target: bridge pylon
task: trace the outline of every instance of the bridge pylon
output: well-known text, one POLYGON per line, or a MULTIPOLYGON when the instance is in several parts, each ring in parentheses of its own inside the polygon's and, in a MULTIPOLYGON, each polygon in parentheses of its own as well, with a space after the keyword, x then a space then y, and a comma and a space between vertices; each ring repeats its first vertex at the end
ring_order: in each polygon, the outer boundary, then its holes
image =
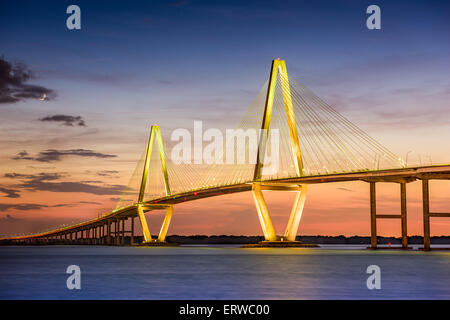
POLYGON ((282 78, 281 85, 283 96, 283 101, 285 106, 286 118, 289 130, 289 134, 292 156, 295 169, 297 176, 303 176, 303 164, 302 157, 295 118, 295 113, 293 104, 285 60, 272 60, 272 64, 267 91, 266 99, 261 128, 260 138, 258 147, 257 160, 254 172, 254 181, 260 181, 262 178, 262 171, 266 152, 273 106, 274 102, 275 93, 278 77, 282 78))
POLYGON ((281 86, 286 115, 286 119, 289 130, 289 136, 293 162, 297 176, 299 177, 303 176, 303 163, 295 117, 286 65, 284 60, 277 59, 272 61, 271 73, 270 74, 264 111, 258 148, 257 161, 255 166, 254 177, 252 185, 252 192, 261 226, 264 234, 265 240, 257 246, 263 246, 268 245, 272 246, 281 245, 291 245, 306 246, 299 242, 295 241, 306 198, 307 188, 306 184, 294 184, 284 183, 264 182, 262 178, 262 173, 266 151, 276 87, 279 76, 282 79, 281 86), (274 229, 263 194, 262 190, 283 191, 296 192, 296 196, 292 208, 285 232, 283 236, 277 236, 274 229))
POLYGON ((272 242, 281 241, 279 242, 289 241, 294 242, 295 240, 301 217, 306 198, 307 189, 307 185, 301 185, 285 183, 267 183, 255 182, 252 186, 252 192, 260 221, 263 230, 265 241, 272 242), (296 196, 294 202, 284 235, 282 236, 277 236, 274 229, 263 194, 262 190, 283 191, 296 192, 296 196))
POLYGON ((138 215, 144 237, 143 244, 161 244, 165 243, 165 240, 170 223, 173 211, 173 205, 151 204, 144 203, 144 196, 149 172, 152 152, 155 138, 156 138, 159 152, 162 173, 163 177, 166 196, 171 194, 168 177, 166 159, 162 137, 159 125, 152 125, 148 142, 143 172, 136 210, 138 215), (145 211, 157 210, 160 209, 166 209, 166 214, 158 236, 156 239, 152 238, 145 215, 145 211))

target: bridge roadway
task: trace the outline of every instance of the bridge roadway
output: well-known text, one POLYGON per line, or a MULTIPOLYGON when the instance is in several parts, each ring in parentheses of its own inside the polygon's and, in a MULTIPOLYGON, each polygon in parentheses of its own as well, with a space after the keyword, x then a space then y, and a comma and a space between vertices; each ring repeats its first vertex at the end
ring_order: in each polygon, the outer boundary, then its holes
MULTIPOLYGON (((268 184, 272 185, 281 184, 311 184, 354 181, 377 182, 401 182, 406 183, 418 180, 424 180, 441 179, 450 180, 450 165, 432 165, 434 166, 410 167, 397 169, 393 169, 370 171, 365 171, 346 173, 340 173, 299 177, 267 181, 262 181, 261 185, 268 184)), ((174 205, 179 203, 217 196, 247 191, 252 190, 252 182, 195 190, 150 200, 143 203, 142 205, 144 212, 161 209, 165 209, 169 205, 174 205)), ((99 226, 104 226, 107 221, 113 220, 115 221, 124 219, 133 218, 138 216, 137 203, 129 206, 115 210, 110 213, 91 220, 76 224, 41 233, 30 235, 6 238, 0 240, 21 240, 45 238, 62 236, 68 234, 81 231, 99 226)))

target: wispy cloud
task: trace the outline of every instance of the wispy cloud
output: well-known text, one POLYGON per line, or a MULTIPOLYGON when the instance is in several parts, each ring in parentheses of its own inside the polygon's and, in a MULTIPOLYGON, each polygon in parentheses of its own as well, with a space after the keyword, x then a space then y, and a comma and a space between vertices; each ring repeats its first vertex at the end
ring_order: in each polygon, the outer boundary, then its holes
POLYGON ((19 198, 20 196, 19 191, 17 190, 10 189, 2 187, 0 187, 0 192, 5 194, 5 197, 10 198, 19 198))
POLYGON ((0 203, 0 212, 2 211, 6 211, 12 209, 20 211, 25 211, 40 210, 44 208, 53 208, 70 207, 74 207, 78 205, 76 204, 68 204, 64 203, 53 205, 36 204, 32 203, 9 204, 4 204, 0 203))
POLYGON ((61 123, 65 126, 74 126, 74 124, 78 126, 82 126, 85 127, 86 125, 84 119, 80 116, 63 115, 59 114, 60 115, 47 116, 43 118, 40 118, 39 121, 46 122, 54 122, 61 123))
POLYGON ((347 188, 341 187, 339 187, 336 189, 348 192, 354 192, 356 191, 347 188))
POLYGON ((91 204, 96 205, 100 205, 103 203, 92 201, 81 201, 78 203, 83 204, 91 204))
POLYGON ((23 219, 21 219, 15 218, 9 214, 7 214, 2 218, 0 218, 0 221, 5 222, 13 222, 18 221, 23 219))
POLYGON ((43 208, 49 207, 47 205, 37 204, 26 203, 18 204, 6 204, 0 203, 0 212, 2 212, 6 211, 10 209, 13 209, 21 211, 40 210, 43 208))
POLYGON ((61 173, 41 173, 33 175, 31 174, 7 173, 3 177, 20 180, 20 184, 15 185, 15 187, 22 188, 32 191, 38 191, 61 192, 65 193, 70 192, 76 192, 100 195, 121 195, 126 186, 116 184, 112 185, 105 185, 103 186, 90 184, 90 183, 77 182, 57 181, 64 177, 61 173))
POLYGON ((118 174, 119 172, 115 170, 105 170, 97 172, 97 175, 100 176, 112 176, 118 174))
POLYGON ((117 157, 117 155, 106 154, 92 151, 94 150, 81 149, 59 150, 53 149, 50 149, 39 152, 37 156, 32 156, 26 151, 19 152, 16 156, 11 159, 16 160, 32 160, 40 162, 45 162, 60 161, 62 157, 67 156, 89 157, 100 158, 110 158, 117 157))

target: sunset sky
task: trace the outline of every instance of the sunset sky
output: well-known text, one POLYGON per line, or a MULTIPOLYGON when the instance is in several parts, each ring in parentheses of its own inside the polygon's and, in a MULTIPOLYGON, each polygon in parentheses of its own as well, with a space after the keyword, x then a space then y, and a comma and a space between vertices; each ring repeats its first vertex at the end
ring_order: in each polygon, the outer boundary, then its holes
MULTIPOLYGON (((193 120, 203 120, 208 127, 233 128, 269 77, 271 59, 280 57, 286 61, 289 74, 298 80, 398 156, 408 159, 408 165, 450 163, 450 3, 442 1, 248 1, 180 1, 9 1, 0 3, 0 236, 40 231, 67 223, 82 221, 113 210, 145 147, 151 123, 159 124, 166 139, 175 128, 193 128, 193 120), (67 30, 66 7, 76 3, 81 9, 81 30, 67 30), (381 30, 368 30, 366 8, 375 3, 381 7, 381 30), (23 76, 13 79, 7 68, 15 68, 23 76)), ((369 235, 369 185, 363 182, 311 185, 299 231, 299 235, 369 235)), ((251 193, 241 193, 176 205, 169 234, 211 234, 262 235, 251 193)), ((421 196, 420 181, 408 184, 409 235, 422 234, 421 196)), ((281 234, 287 221, 293 195, 267 192, 267 199, 277 231, 281 234)), ((378 184, 379 213, 400 213, 399 186, 395 184, 378 184)), ((431 211, 448 212, 450 206, 449 181, 432 181, 431 186, 431 211)), ((379 235, 400 235, 400 225, 398 221, 379 222, 379 235)), ((432 235, 449 235, 449 219, 432 219, 432 235)), ((151 232, 158 232, 163 215, 161 211, 148 214, 151 232)))

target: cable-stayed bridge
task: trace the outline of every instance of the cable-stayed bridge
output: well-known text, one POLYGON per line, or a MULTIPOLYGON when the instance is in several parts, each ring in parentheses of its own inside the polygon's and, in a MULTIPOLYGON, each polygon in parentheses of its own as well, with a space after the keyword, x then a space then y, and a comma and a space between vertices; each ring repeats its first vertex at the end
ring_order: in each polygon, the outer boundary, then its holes
MULTIPOLYGON (((96 244, 124 244, 125 235, 129 233, 132 244, 135 235, 134 220, 139 219, 145 245, 164 245, 175 204, 238 192, 252 191, 257 213, 265 239, 265 245, 294 245, 306 198, 308 184, 350 181, 367 181, 370 185, 371 248, 377 248, 377 219, 400 219, 402 229, 402 248, 408 248, 407 237, 406 184, 419 179, 423 182, 424 250, 430 250, 430 217, 450 217, 450 213, 434 213, 429 211, 429 179, 450 179, 450 165, 408 167, 404 161, 379 143, 290 76, 287 72, 285 61, 277 59, 272 62, 270 77, 233 131, 245 134, 243 139, 232 137, 233 144, 227 145, 225 152, 212 151, 205 163, 191 163, 192 154, 183 154, 184 161, 178 162, 168 159, 166 151, 167 144, 163 140, 159 126, 152 125, 147 146, 115 210, 88 221, 37 234, 1 239, 5 243, 44 243, 53 242, 73 244, 83 243, 96 244), (281 237, 276 235, 263 194, 264 190, 297 192, 285 231, 281 237), (376 214, 376 191, 375 186, 377 182, 392 182, 400 185, 401 212, 397 214, 376 214), (145 213, 154 210, 167 210, 160 232, 155 239, 150 233, 145 213), (129 230, 125 230, 125 222, 130 219, 129 230), (242 156, 249 161, 234 161, 242 156)), ((217 143, 223 146, 224 140, 217 143)))

